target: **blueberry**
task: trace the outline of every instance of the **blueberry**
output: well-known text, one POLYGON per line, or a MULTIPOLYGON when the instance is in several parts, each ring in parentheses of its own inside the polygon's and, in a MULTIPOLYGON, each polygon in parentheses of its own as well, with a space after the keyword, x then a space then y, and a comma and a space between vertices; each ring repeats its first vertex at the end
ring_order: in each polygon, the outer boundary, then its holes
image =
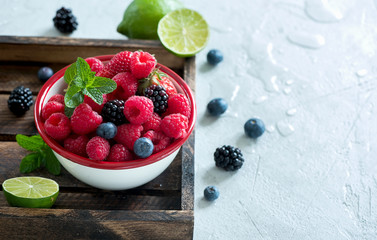
POLYGON ((219 196, 219 192, 216 186, 209 186, 207 187, 206 187, 204 191, 204 195, 205 199, 209 201, 213 201, 217 199, 219 196))
POLYGON ((141 158, 145 158, 149 157, 152 153, 154 148, 154 146, 151 140, 147 138, 143 137, 138 139, 137 139, 134 144, 134 152, 137 156, 141 158))
POLYGON ((265 126, 263 122, 259 119, 255 118, 250 118, 252 119, 247 120, 245 124, 244 123, 244 128, 245 134, 251 138, 257 138, 261 136, 264 132, 265 130, 265 126))
POLYGON ((111 122, 105 122, 107 123, 103 123, 98 126, 96 131, 97 135, 106 139, 109 139, 114 138, 117 133, 117 129, 116 125, 111 122))
POLYGON ((38 73, 38 77, 40 81, 44 83, 45 82, 51 77, 54 73, 52 69, 48 67, 43 67, 39 69, 38 73))
POLYGON ((223 59, 223 55, 221 51, 216 49, 213 49, 209 51, 207 55, 207 59, 208 63, 212 65, 216 65, 222 61, 223 59))
POLYGON ((213 99, 208 103, 207 108, 208 113, 213 116, 218 116, 222 114, 227 110, 228 106, 227 102, 224 99, 220 98, 216 98, 214 99, 213 99))

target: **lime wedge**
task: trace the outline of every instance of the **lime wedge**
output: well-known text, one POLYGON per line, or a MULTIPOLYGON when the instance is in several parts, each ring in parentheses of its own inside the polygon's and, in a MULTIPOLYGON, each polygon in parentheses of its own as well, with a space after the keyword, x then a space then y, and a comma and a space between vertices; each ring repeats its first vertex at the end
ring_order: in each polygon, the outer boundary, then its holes
POLYGON ((187 57, 192 56, 201 51, 206 45, 208 41, 209 37, 209 28, 207 23, 201 15, 197 12, 193 10, 183 8, 171 12, 164 16, 159 22, 157 31, 159 38, 161 42, 168 50, 181 57, 187 57))
POLYGON ((5 180, 2 185, 4 194, 8 203, 12 206, 18 207, 39 208, 50 208, 55 202, 59 193, 59 185, 54 181, 50 179, 39 177, 18 177, 5 180))

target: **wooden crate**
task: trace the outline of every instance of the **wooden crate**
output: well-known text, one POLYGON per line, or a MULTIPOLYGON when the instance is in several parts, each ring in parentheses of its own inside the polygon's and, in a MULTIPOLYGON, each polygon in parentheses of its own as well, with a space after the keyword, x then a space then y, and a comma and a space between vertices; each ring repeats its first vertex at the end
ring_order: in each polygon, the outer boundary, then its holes
POLYGON ((184 78, 194 92, 195 85, 195 58, 179 58, 166 51, 159 42, 153 41, 76 39, 64 37, 49 38, 41 37, 26 37, 0 36, 0 182, 12 177, 30 175, 42 176, 53 179, 60 184, 60 195, 52 209, 34 209, 10 207, 1 192, 0 197, 0 239, 145 239, 193 239, 194 215, 194 132, 183 146, 171 165, 159 177, 144 185, 134 189, 123 191, 106 191, 93 188, 77 180, 63 169, 61 175, 53 176, 45 170, 39 170, 30 174, 20 174, 19 169, 20 160, 28 153, 15 143, 15 134, 33 135, 37 133, 34 122, 33 114, 33 107, 24 117, 16 117, 8 110, 7 100, 11 91, 17 86, 22 85, 31 89, 35 98, 42 84, 37 77, 37 70, 43 66, 49 66, 55 71, 75 61, 77 57, 84 57, 113 54, 126 50, 133 51, 141 49, 154 54, 159 62, 171 68, 184 78))

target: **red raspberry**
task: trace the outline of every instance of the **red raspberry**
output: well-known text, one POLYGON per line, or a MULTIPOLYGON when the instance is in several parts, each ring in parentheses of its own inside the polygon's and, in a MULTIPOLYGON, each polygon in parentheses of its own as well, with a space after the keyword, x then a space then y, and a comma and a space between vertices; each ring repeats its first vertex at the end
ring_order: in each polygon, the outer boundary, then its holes
POLYGON ((107 101, 107 95, 105 94, 103 94, 103 103, 100 105, 95 102, 91 98, 86 95, 84 97, 84 103, 87 103, 92 109, 93 110, 100 114, 102 110, 103 107, 107 101))
POLYGON ((119 73, 113 77, 113 79, 117 84, 117 88, 115 91, 117 98, 126 101, 129 97, 134 96, 138 88, 138 81, 131 73, 127 72, 122 72, 124 73, 119 73))
POLYGON ((126 118, 130 123, 135 124, 142 124, 144 123, 152 116, 154 107, 153 102, 153 101, 146 97, 142 96, 132 96, 125 102, 124 109, 123 111, 126 118))
POLYGON ((56 94, 52 96, 48 101, 49 102, 53 101, 58 102, 64 104, 65 104, 64 100, 64 96, 60 94, 56 94))
POLYGON ((166 148, 171 143, 171 139, 167 136, 161 132, 157 132, 152 130, 149 130, 142 136, 148 138, 152 141, 154 146, 153 153, 156 153, 166 148))
POLYGON ((120 52, 113 57, 107 65, 105 65, 103 69, 96 75, 99 76, 106 77, 108 78, 112 78, 117 74, 123 72, 129 72, 130 70, 130 63, 133 53, 128 51, 122 51, 124 52, 120 52))
POLYGON ((138 79, 146 78, 152 71, 155 67, 157 62, 153 55, 147 52, 137 51, 135 52, 134 52, 131 58, 131 71, 134 76, 138 79))
POLYGON ((110 150, 110 145, 108 141, 102 137, 96 136, 89 140, 89 141, 86 146, 86 151, 89 158, 93 160, 100 161, 104 160, 109 154, 110 150))
POLYGON ((174 113, 176 114, 172 114, 168 115, 162 119, 161 125, 161 129, 164 134, 169 137, 174 138, 181 138, 185 137, 187 133, 188 123, 188 118, 185 116, 179 113, 174 113))
POLYGON ((41 114, 43 119, 46 120, 54 113, 59 113, 57 112, 64 113, 64 104, 58 102, 52 101, 49 102, 47 102, 45 106, 42 109, 41 114))
POLYGON ((160 131, 161 118, 157 113, 153 112, 152 116, 143 124, 144 131, 152 130, 156 131, 160 131))
POLYGON ((73 134, 64 140, 64 148, 68 151, 84 157, 87 157, 86 150, 86 146, 89 140, 89 138, 85 135, 79 135, 73 134))
POLYGON ((123 124, 117 127, 117 134, 114 138, 114 140, 118 143, 120 143, 127 147, 128 149, 133 150, 133 146, 135 141, 139 138, 141 137, 141 133, 143 129, 142 125, 127 124, 123 124))
POLYGON ((189 118, 191 114, 191 107, 189 101, 185 95, 180 93, 181 94, 176 94, 172 96, 169 97, 168 102, 168 106, 167 115, 175 113, 180 113, 184 115, 189 118))
POLYGON ((93 111, 91 107, 87 104, 85 103, 81 103, 80 105, 76 107, 71 117, 71 124, 73 132, 80 135, 84 135, 96 130, 98 126, 102 123, 102 116, 100 116, 97 112, 93 111))
POLYGON ((104 67, 104 64, 99 59, 92 57, 88 58, 85 59, 85 60, 89 65, 92 71, 97 72, 95 73, 99 73, 104 67))
POLYGON ((69 118, 62 113, 53 113, 46 121, 44 124, 45 130, 48 135, 54 139, 58 141, 63 140, 69 136, 71 132, 71 128, 69 118))
POLYGON ((132 160, 133 158, 132 154, 124 145, 120 144, 116 144, 111 147, 110 152, 107 158, 107 161, 114 162, 118 162, 132 160))

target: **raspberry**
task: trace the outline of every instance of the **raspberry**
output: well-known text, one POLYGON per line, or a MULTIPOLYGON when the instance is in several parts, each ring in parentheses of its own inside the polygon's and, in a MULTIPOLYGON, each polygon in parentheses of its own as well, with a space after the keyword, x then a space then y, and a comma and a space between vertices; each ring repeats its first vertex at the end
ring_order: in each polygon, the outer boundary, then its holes
POLYGON ((76 17, 73 15, 71 10, 63 7, 56 12, 56 16, 53 19, 54 25, 60 32, 65 33, 71 33, 75 30, 77 29, 78 24, 76 20, 76 17))
POLYGON ((44 124, 45 130, 48 135, 54 139, 58 141, 63 140, 69 136, 71 132, 71 127, 70 123, 69 118, 62 113, 53 113, 45 122, 44 124))
POLYGON ((124 145, 120 144, 116 144, 111 147, 110 152, 107 158, 107 161, 114 162, 118 162, 132 160, 133 158, 132 154, 124 145))
POLYGON ((109 154, 110 150, 110 145, 108 141, 101 137, 97 136, 90 139, 86 146, 86 151, 89 158, 93 160, 100 161, 104 160, 109 154))
POLYGON ((105 94, 101 95, 103 96, 103 103, 100 105, 95 102, 93 102, 95 101, 86 95, 84 97, 84 103, 87 103, 92 109, 93 110, 97 112, 97 113, 101 113, 103 107, 107 101, 107 95, 105 94))
POLYGON ((53 101, 58 102, 64 104, 65 104, 64 100, 64 96, 60 94, 56 94, 52 96, 48 101, 49 102, 53 101))
POLYGON ((130 150, 133 150, 133 146, 135 141, 141 136, 141 131, 142 133, 143 129, 142 125, 128 124, 124 124, 117 127, 117 134, 114 138, 115 141, 124 145, 130 150))
POLYGON ((115 99, 116 100, 111 100, 106 103, 103 108, 101 114, 104 120, 107 121, 114 123, 116 125, 120 125, 127 122, 123 112, 124 106, 124 101, 115 99))
POLYGON ((79 135, 73 134, 64 140, 64 148, 70 152, 71 152, 84 157, 87 157, 86 150, 86 146, 89 140, 89 138, 85 135, 79 135))
POLYGON ((185 116, 179 113, 174 113, 176 114, 172 114, 168 115, 162 119, 161 126, 160 126, 163 133, 167 136, 173 138, 181 138, 185 137, 187 133, 188 123, 188 118, 185 116))
POLYGON ((155 68, 156 64, 156 59, 150 53, 146 52, 138 51, 139 52, 134 52, 131 58, 131 71, 134 76, 138 79, 146 78, 152 71, 155 68))
POLYGON ((191 107, 189 101, 185 95, 180 93, 181 94, 176 94, 172 96, 169 97, 168 102, 168 111, 167 109, 168 114, 179 113, 183 114, 184 115, 189 118, 191 114, 191 107))
POLYGON ((96 129, 102 122, 102 118, 97 112, 93 111, 91 107, 87 104, 86 103, 82 103, 77 107, 76 107, 71 117, 71 123, 73 132, 80 135, 84 135, 96 130, 96 129))
POLYGON ((104 65, 102 61, 96 58, 92 57, 88 58, 85 59, 85 60, 89 65, 92 71, 97 72, 95 73, 99 73, 104 67, 104 65))
POLYGON ((46 104, 42 109, 41 114, 43 119, 46 120, 54 113, 61 112, 59 113, 64 113, 64 104, 60 103, 61 102, 50 101, 46 103, 46 104))
POLYGON ((144 90, 144 96, 152 100, 154 107, 154 112, 161 114, 165 112, 168 106, 168 99, 169 97, 165 90, 162 86, 158 85, 152 85, 144 90))
POLYGON ((99 76, 105 77, 109 78, 113 78, 116 74, 123 72, 129 72, 130 70, 130 63, 133 53, 129 51, 122 51, 124 52, 120 52, 113 57, 108 64, 104 66, 104 68, 96 75, 99 76))
POLYGON ((161 132, 153 131, 154 130, 149 130, 142 136, 148 138, 152 141, 154 146, 153 153, 156 153, 164 149, 171 143, 171 139, 161 132))
POLYGON ((144 131, 152 130, 156 131, 160 131, 160 125, 162 120, 160 116, 156 113, 154 112, 150 118, 143 124, 144 131))
POLYGON ((126 118, 130 123, 135 124, 142 124, 144 123, 152 116, 153 112, 153 101, 143 96, 132 96, 125 102, 124 109, 124 114, 126 118))
POLYGON ((113 77, 113 79, 117 84, 117 88, 115 93, 117 97, 123 100, 127 100, 127 99, 135 94, 138 88, 138 82, 137 80, 131 73, 127 72, 122 72, 124 73, 119 73, 113 77))

